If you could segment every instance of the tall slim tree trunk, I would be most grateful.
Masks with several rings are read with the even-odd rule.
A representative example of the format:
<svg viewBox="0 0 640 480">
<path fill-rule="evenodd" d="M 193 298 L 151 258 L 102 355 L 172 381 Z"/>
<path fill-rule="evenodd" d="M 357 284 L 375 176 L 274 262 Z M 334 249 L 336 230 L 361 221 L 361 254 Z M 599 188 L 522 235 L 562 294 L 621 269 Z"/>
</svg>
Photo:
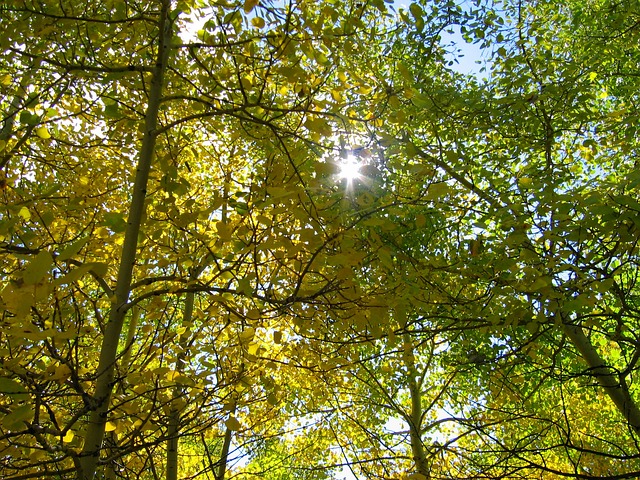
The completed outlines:
<svg viewBox="0 0 640 480">
<path fill-rule="evenodd" d="M 167 450 L 166 465 L 166 480 L 178 480 L 178 452 L 180 428 L 180 417 L 183 407 L 179 407 L 177 402 L 182 395 L 182 384 L 178 381 L 175 386 L 172 393 L 172 405 L 169 413 Z M 192 320 L 195 298 L 195 292 L 187 292 L 184 307 L 182 325 L 188 325 Z M 187 346 L 185 341 L 180 341 L 180 346 L 182 350 L 178 355 L 176 360 L 175 371 L 180 375 L 184 370 L 186 351 Z"/>
<path fill-rule="evenodd" d="M 133 343 L 135 339 L 135 334 L 137 330 L 137 326 L 140 316 L 140 308 L 136 306 L 132 309 L 129 324 L 127 331 L 127 337 L 123 354 L 119 362 L 119 375 L 126 376 L 126 372 L 130 366 Z M 115 460 L 105 464 L 104 480 L 117 480 L 116 472 L 114 468 Z M 110 434 L 111 452 L 107 452 L 107 455 L 117 453 L 117 433 L 113 430 Z M 124 378 L 118 386 L 117 393 L 124 394 L 126 390 L 127 384 Z"/>
<path fill-rule="evenodd" d="M 231 429 L 227 428 L 225 432 L 221 454 L 218 465 L 217 464 L 218 470 L 214 473 L 216 480 L 224 480 L 226 473 L 230 448 L 232 437 L 233 432 Z"/>
<path fill-rule="evenodd" d="M 589 368 L 589 372 L 596 380 L 610 398 L 629 425 L 637 434 L 640 434 L 640 409 L 636 403 L 631 397 L 628 386 L 623 378 L 620 378 L 616 371 L 609 367 L 585 334 L 581 326 L 563 323 L 563 332 L 570 340 L 579 352 Z"/>
<path fill-rule="evenodd" d="M 164 78 L 168 60 L 172 35 L 172 25 L 169 17 L 171 0 L 160 0 L 161 4 L 160 10 L 157 55 L 149 91 L 149 97 L 145 120 L 144 132 L 138 160 L 130 207 L 115 291 L 115 301 L 109 315 L 100 352 L 95 391 L 93 395 L 93 409 L 90 413 L 89 421 L 84 437 L 84 445 L 80 459 L 80 470 L 77 475 L 78 480 L 93 480 L 99 460 L 109 408 L 111 394 L 114 387 L 114 375 L 118 346 L 127 309 L 134 266 L 137 257 L 138 237 L 145 207 L 145 198 L 150 170 L 156 143 L 156 133 L 158 122 L 158 112 L 164 84 Z"/>
<path fill-rule="evenodd" d="M 409 429 L 412 453 L 416 472 L 427 478 L 429 477 L 429 467 L 422 439 L 422 404 L 421 383 L 417 379 L 419 375 L 415 363 L 415 358 L 413 352 L 413 346 L 405 333 L 403 344 L 404 350 L 404 361 L 407 368 L 409 393 L 410 393 L 411 407 L 409 422 Z"/>
</svg>

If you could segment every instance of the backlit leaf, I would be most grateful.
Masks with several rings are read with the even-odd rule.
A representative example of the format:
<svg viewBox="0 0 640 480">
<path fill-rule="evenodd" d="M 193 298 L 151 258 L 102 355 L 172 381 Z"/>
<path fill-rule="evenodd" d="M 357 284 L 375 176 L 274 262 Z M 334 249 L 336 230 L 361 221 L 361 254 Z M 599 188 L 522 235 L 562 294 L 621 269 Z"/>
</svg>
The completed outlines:
<svg viewBox="0 0 640 480">
<path fill-rule="evenodd" d="M 225 424 L 228 429 L 233 431 L 237 431 L 241 429 L 242 425 L 240 423 L 234 416 L 230 416 L 225 422 Z"/>
</svg>

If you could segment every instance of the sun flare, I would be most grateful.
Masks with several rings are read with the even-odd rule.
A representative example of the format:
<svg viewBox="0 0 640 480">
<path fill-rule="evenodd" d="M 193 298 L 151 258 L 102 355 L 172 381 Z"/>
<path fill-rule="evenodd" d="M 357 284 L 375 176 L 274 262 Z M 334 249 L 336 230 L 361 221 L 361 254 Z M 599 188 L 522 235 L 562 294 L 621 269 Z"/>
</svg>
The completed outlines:
<svg viewBox="0 0 640 480">
<path fill-rule="evenodd" d="M 349 155 L 344 161 L 339 164 L 339 171 L 338 175 L 340 179 L 344 179 L 350 182 L 359 178 L 362 176 L 360 172 L 362 165 L 355 157 Z"/>
</svg>

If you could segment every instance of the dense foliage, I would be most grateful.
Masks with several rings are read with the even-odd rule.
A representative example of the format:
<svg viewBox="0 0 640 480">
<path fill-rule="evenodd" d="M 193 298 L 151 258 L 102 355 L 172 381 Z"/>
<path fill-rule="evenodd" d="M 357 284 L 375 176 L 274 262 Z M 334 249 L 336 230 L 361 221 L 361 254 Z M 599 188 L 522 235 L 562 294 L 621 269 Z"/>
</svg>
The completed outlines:
<svg viewBox="0 0 640 480">
<path fill-rule="evenodd" d="M 397 2 L 230 0 L 14 0 L 0 4 L 0 280 L 0 477 L 7 479 L 321 479 L 332 478 L 427 479 L 636 478 L 640 477 L 640 395 L 639 184 L 640 5 L 632 0 L 498 0 Z M 447 32 L 456 32 L 481 50 L 485 69 L 476 75 L 459 73 Z M 359 174 L 349 178 L 339 172 L 343 163 L 359 164 Z"/>
</svg>

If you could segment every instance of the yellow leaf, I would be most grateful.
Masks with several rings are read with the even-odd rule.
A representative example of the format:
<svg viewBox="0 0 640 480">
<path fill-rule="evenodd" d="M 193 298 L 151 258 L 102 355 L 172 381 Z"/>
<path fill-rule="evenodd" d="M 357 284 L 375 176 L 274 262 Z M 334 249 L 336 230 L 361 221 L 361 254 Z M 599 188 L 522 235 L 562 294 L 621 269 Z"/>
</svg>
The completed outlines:
<svg viewBox="0 0 640 480">
<path fill-rule="evenodd" d="M 1 77 L 0 78 L 0 84 L 3 86 L 9 86 L 11 83 L 12 79 L 10 75 L 8 74 L 6 74 Z"/>
<path fill-rule="evenodd" d="M 108 421 L 105 425 L 105 431 L 108 432 L 115 431 L 116 429 L 116 424 L 113 422 Z"/>
<path fill-rule="evenodd" d="M 251 21 L 252 25 L 256 27 L 261 29 L 262 28 L 265 26 L 265 20 L 262 18 L 258 17 L 254 17 Z"/>
<path fill-rule="evenodd" d="M 240 333 L 239 336 L 241 343 L 249 343 L 253 338 L 255 334 L 255 329 L 250 327 Z"/>
<path fill-rule="evenodd" d="M 66 443 L 70 443 L 73 439 L 75 435 L 73 431 L 69 430 L 68 430 L 64 436 L 62 438 L 62 442 Z"/>
<path fill-rule="evenodd" d="M 37 136 L 43 139 L 47 139 L 51 138 L 51 136 L 45 126 L 40 126 L 35 131 Z"/>
<path fill-rule="evenodd" d="M 52 379 L 57 380 L 61 383 L 66 380 L 70 377 L 71 371 L 69 367 L 65 364 L 61 364 L 56 366 L 51 377 Z"/>
<path fill-rule="evenodd" d="M 518 179 L 518 183 L 520 187 L 527 188 L 531 187 L 533 184 L 533 180 L 529 177 L 521 177 Z"/>
<path fill-rule="evenodd" d="M 28 221 L 31 217 L 31 215 L 28 209 L 28 208 L 23 206 L 20 210 L 18 214 L 21 217 L 25 220 Z"/>
<path fill-rule="evenodd" d="M 220 221 L 216 223 L 216 229 L 219 237 L 223 242 L 227 242 L 232 239 L 233 227 L 224 223 Z"/>
<path fill-rule="evenodd" d="M 332 129 L 330 125 L 324 119 L 320 118 L 310 118 L 305 122 L 305 126 L 312 132 L 315 132 L 327 136 L 331 135 Z"/>
<path fill-rule="evenodd" d="M 430 199 L 434 199 L 442 197 L 446 195 L 449 191 L 449 187 L 446 183 L 442 182 L 437 182 L 439 183 L 434 183 L 430 185 L 428 189 L 427 194 Z"/>
</svg>

